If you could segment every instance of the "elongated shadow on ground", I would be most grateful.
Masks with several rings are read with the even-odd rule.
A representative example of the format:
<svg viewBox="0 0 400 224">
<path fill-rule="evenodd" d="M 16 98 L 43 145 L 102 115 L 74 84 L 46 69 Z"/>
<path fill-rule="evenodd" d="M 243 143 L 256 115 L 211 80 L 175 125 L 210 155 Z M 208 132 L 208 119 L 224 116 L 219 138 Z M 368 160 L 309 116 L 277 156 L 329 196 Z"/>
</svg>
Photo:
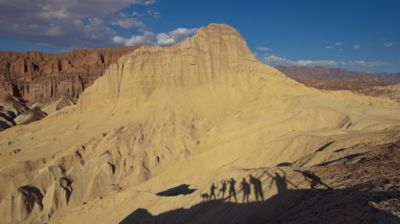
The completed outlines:
<svg viewBox="0 0 400 224">
<path fill-rule="evenodd" d="M 159 192 L 155 195 L 162 196 L 167 196 L 165 197 L 172 196 L 185 195 L 190 194 L 197 190 L 198 189 L 190 189 L 190 185 L 186 184 L 182 184 L 175 187 L 173 187 L 161 192 Z"/>
<path fill-rule="evenodd" d="M 226 223 L 231 223 L 240 224 L 251 223 L 255 224 L 262 223 L 368 223 L 400 223 L 400 218 L 388 212 L 376 208 L 372 205 L 383 201 L 400 197 L 400 191 L 388 192 L 368 192 L 352 189 L 341 190 L 327 189 L 288 189 L 263 201 L 244 203 L 227 202 L 222 200 L 213 200 L 197 204 L 187 209 L 182 208 L 165 212 L 154 216 L 145 209 L 141 208 L 134 211 L 120 222 L 120 224 L 140 224 L 144 223 L 149 224 L 172 223 L 176 224 L 193 223 L 205 223 L 209 224 Z"/>
</svg>

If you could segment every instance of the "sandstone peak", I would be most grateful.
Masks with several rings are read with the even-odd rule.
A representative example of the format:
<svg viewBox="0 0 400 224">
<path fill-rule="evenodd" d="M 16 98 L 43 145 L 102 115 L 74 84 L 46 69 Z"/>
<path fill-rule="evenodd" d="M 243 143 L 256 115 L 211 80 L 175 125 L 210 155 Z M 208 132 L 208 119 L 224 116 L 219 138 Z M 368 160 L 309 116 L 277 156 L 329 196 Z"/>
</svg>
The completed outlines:
<svg viewBox="0 0 400 224">
<path fill-rule="evenodd" d="M 192 39 L 192 41 L 198 41 L 202 42 L 203 41 L 210 42 L 214 41 L 219 44 L 225 45 L 230 48 L 236 48 L 239 52 L 236 53 L 241 53 L 243 58 L 252 59 L 254 60 L 256 58 L 254 56 L 248 48 L 247 43 L 238 31 L 232 27 L 226 24 L 220 24 L 212 23 L 207 26 L 200 28 L 196 33 Z M 227 53 L 232 53 L 231 51 Z"/>
<path fill-rule="evenodd" d="M 218 79 L 236 79 L 240 77 L 258 74 L 270 73 L 273 69 L 257 61 L 239 32 L 227 25 L 223 24 L 211 24 L 206 27 L 200 28 L 193 37 L 170 47 L 144 46 L 124 56 L 115 64 L 110 66 L 103 76 L 94 83 L 94 85 L 87 89 L 79 101 L 80 108 L 89 108 L 93 104 L 102 105 L 98 107 L 103 107 L 111 102 L 116 103 L 121 100 L 134 102 L 135 103 L 142 102 L 151 95 L 156 90 L 162 88 L 194 88 L 209 83 Z M 250 75 L 248 71 L 252 71 Z"/>
<path fill-rule="evenodd" d="M 194 37 L 203 35 L 205 36 L 209 35 L 211 36 L 212 35 L 217 36 L 215 35 L 222 36 L 227 36 L 231 35 L 236 36 L 243 39 L 240 33 L 235 29 L 229 25 L 225 24 L 210 23 L 210 24 L 204 27 L 199 28 L 194 36 Z"/>
</svg>

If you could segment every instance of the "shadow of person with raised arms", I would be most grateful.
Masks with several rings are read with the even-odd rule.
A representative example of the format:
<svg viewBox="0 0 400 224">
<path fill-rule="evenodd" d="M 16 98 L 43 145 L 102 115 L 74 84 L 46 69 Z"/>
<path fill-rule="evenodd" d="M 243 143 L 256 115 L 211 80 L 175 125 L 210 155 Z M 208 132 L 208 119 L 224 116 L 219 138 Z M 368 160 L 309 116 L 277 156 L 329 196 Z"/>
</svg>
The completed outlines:
<svg viewBox="0 0 400 224">
<path fill-rule="evenodd" d="M 262 186 L 262 182 L 257 178 L 251 175 L 249 175 L 250 179 L 250 182 L 253 186 L 255 196 L 257 201 L 261 200 L 262 201 L 264 200 L 264 196 Z"/>
<path fill-rule="evenodd" d="M 266 171 L 265 173 L 270 177 L 272 178 L 272 179 L 269 186 L 270 187 L 272 186 L 273 182 L 275 182 L 277 187 L 278 194 L 286 193 L 284 192 L 288 191 L 287 183 L 288 185 L 288 183 L 297 188 L 297 185 L 294 184 L 288 180 L 287 179 L 285 174 L 282 170 L 282 175 L 281 175 L 277 172 L 276 171 L 274 176 L 273 176 Z"/>
<path fill-rule="evenodd" d="M 232 178 L 228 181 L 229 185 L 229 192 L 228 199 L 229 203 L 231 200 L 231 198 L 233 195 L 235 202 L 237 202 L 236 191 L 235 186 L 236 182 L 234 178 Z"/>
</svg>

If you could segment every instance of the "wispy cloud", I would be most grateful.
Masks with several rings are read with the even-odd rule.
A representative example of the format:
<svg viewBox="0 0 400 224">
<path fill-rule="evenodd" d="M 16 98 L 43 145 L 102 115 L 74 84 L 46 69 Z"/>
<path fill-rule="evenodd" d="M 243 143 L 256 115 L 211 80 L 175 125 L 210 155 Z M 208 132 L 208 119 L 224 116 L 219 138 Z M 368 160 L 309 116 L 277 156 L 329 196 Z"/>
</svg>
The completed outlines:
<svg viewBox="0 0 400 224">
<path fill-rule="evenodd" d="M 160 13 L 156 11 L 148 10 L 147 13 L 147 15 L 149 15 L 155 19 L 159 19 L 161 17 Z"/>
<path fill-rule="evenodd" d="M 334 60 L 291 60 L 286 58 L 273 55 L 272 55 L 262 58 L 261 60 L 265 63 L 272 66 L 299 66 L 314 67 L 318 66 L 325 67 L 336 67 L 341 65 L 345 66 L 348 65 L 352 65 L 364 67 L 375 67 L 387 65 L 387 63 L 382 61 L 367 61 L 361 60 L 343 61 L 339 62 Z"/>
<path fill-rule="evenodd" d="M 384 47 L 389 48 L 393 46 L 394 45 L 393 42 L 384 42 L 383 45 Z"/>
<path fill-rule="evenodd" d="M 132 28 L 139 28 L 143 29 L 145 28 L 145 24 L 141 21 L 134 17 L 129 17 L 128 15 L 121 13 L 120 14 L 120 18 L 117 19 L 111 23 L 112 25 L 127 29 Z"/>
<path fill-rule="evenodd" d="M 359 60 L 356 60 L 352 61 L 345 61 L 340 63 L 343 65 L 356 65 L 364 67 L 377 67 L 387 65 L 387 63 L 382 61 L 369 61 Z"/>
<path fill-rule="evenodd" d="M 144 13 L 140 13 L 135 11 L 131 13 L 132 16 L 137 17 L 144 17 L 149 16 L 155 19 L 159 19 L 161 16 L 161 14 L 159 12 L 151 10 L 146 10 L 148 11 Z"/>
<path fill-rule="evenodd" d="M 264 52 L 271 51 L 271 49 L 267 47 L 257 47 L 256 50 L 259 51 Z"/>
<path fill-rule="evenodd" d="M 360 49 L 362 47 L 358 44 L 354 44 L 352 47 L 354 48 L 352 49 Z"/>
<path fill-rule="evenodd" d="M 325 47 L 327 49 L 335 49 L 341 51 L 343 50 L 342 45 L 343 47 L 343 43 L 339 42 L 335 42 L 337 43 L 330 44 Z"/>
<path fill-rule="evenodd" d="M 339 64 L 335 61 L 331 60 L 300 60 L 296 61 L 281 57 L 273 55 L 269 55 L 271 56 L 267 56 L 262 59 L 266 64 L 273 66 L 307 66 L 311 67 L 318 66 L 322 66 L 327 67 L 336 66 Z"/>
</svg>

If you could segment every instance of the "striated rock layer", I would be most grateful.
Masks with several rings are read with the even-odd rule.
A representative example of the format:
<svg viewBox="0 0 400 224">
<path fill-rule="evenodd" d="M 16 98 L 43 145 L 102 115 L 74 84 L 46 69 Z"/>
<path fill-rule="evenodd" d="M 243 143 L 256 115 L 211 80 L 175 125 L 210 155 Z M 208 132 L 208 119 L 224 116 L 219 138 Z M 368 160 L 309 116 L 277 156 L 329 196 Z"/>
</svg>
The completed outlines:
<svg viewBox="0 0 400 224">
<path fill-rule="evenodd" d="M 72 50 L 74 51 L 58 54 L 52 54 L 36 52 L 0 52 L 0 96 L 10 95 L 21 98 L 27 101 L 45 101 L 51 99 L 55 99 L 64 96 L 76 99 L 83 90 L 93 83 L 93 81 L 103 74 L 105 69 L 123 55 L 132 51 L 130 48 L 110 48 L 108 49 L 94 49 Z"/>
<path fill-rule="evenodd" d="M 357 167 L 368 169 L 370 163 L 389 155 L 399 148 L 397 143 L 400 139 L 400 105 L 394 101 L 358 95 L 345 91 L 322 91 L 307 87 L 287 77 L 277 70 L 257 61 L 238 32 L 228 25 L 211 24 L 198 30 L 195 36 L 176 45 L 165 48 L 149 46 L 141 47 L 122 57 L 80 95 L 77 105 L 56 112 L 39 121 L 0 132 L 0 215 L 2 223 L 189 223 L 223 223 L 225 219 L 232 223 L 264 223 L 275 218 L 277 224 L 286 217 L 292 219 L 296 214 L 285 215 L 284 211 L 297 211 L 295 201 L 307 206 L 327 194 L 331 199 L 355 193 L 354 200 L 345 200 L 331 206 L 343 208 L 351 201 L 357 201 L 355 208 L 361 213 L 338 212 L 333 215 L 343 214 L 339 221 L 358 222 L 363 213 L 371 210 L 370 198 L 377 207 L 389 210 L 392 198 L 381 195 L 391 195 L 388 189 L 398 190 L 398 181 L 394 180 L 397 158 L 385 165 L 385 177 L 391 185 L 380 189 L 383 194 L 361 193 L 371 189 L 366 184 L 380 184 L 378 174 L 353 176 Z M 250 174 L 260 179 L 265 200 L 270 199 L 272 204 L 258 203 L 240 206 L 233 202 L 218 201 L 202 204 L 200 195 L 209 192 L 211 184 L 234 178 L 237 182 L 237 192 L 241 194 L 239 183 L 245 177 L 247 181 Z M 340 176 L 328 182 L 336 191 L 310 191 L 301 171 L 323 173 L 323 177 Z M 292 182 L 293 186 L 283 186 L 276 171 Z M 351 162 L 367 164 L 345 168 L 342 175 L 338 170 Z M 371 153 L 383 149 L 391 153 L 374 157 Z M 289 191 L 294 197 L 282 196 L 282 190 L 293 190 L 294 186 L 298 191 Z M 375 213 L 369 213 L 366 222 L 376 219 Z M 270 184 L 274 177 L 280 181 L 277 187 Z M 257 215 L 251 215 L 255 205 L 261 213 Z M 310 202 L 303 195 L 316 194 Z M 308 215 L 299 220 L 307 224 Z M 356 183 L 361 191 L 353 190 Z"/>
<path fill-rule="evenodd" d="M 226 79 L 226 81 L 247 78 L 245 76 L 252 77 L 254 73 L 261 73 L 258 70 L 266 68 L 259 62 L 257 62 L 254 56 L 247 47 L 245 42 L 238 32 L 223 25 L 219 26 L 211 25 L 206 29 L 200 29 L 198 33 L 192 38 L 183 42 L 178 45 L 167 48 L 157 47 L 141 47 L 137 49 L 132 53 L 120 59 L 117 63 L 110 66 L 104 77 L 99 79 L 93 87 L 85 91 L 84 95 L 80 100 L 80 108 L 90 107 L 94 104 L 98 105 L 102 104 L 106 105 L 110 102 L 115 103 L 119 101 L 129 101 L 134 103 L 143 102 L 157 90 L 164 88 L 194 88 L 221 79 Z"/>
</svg>

